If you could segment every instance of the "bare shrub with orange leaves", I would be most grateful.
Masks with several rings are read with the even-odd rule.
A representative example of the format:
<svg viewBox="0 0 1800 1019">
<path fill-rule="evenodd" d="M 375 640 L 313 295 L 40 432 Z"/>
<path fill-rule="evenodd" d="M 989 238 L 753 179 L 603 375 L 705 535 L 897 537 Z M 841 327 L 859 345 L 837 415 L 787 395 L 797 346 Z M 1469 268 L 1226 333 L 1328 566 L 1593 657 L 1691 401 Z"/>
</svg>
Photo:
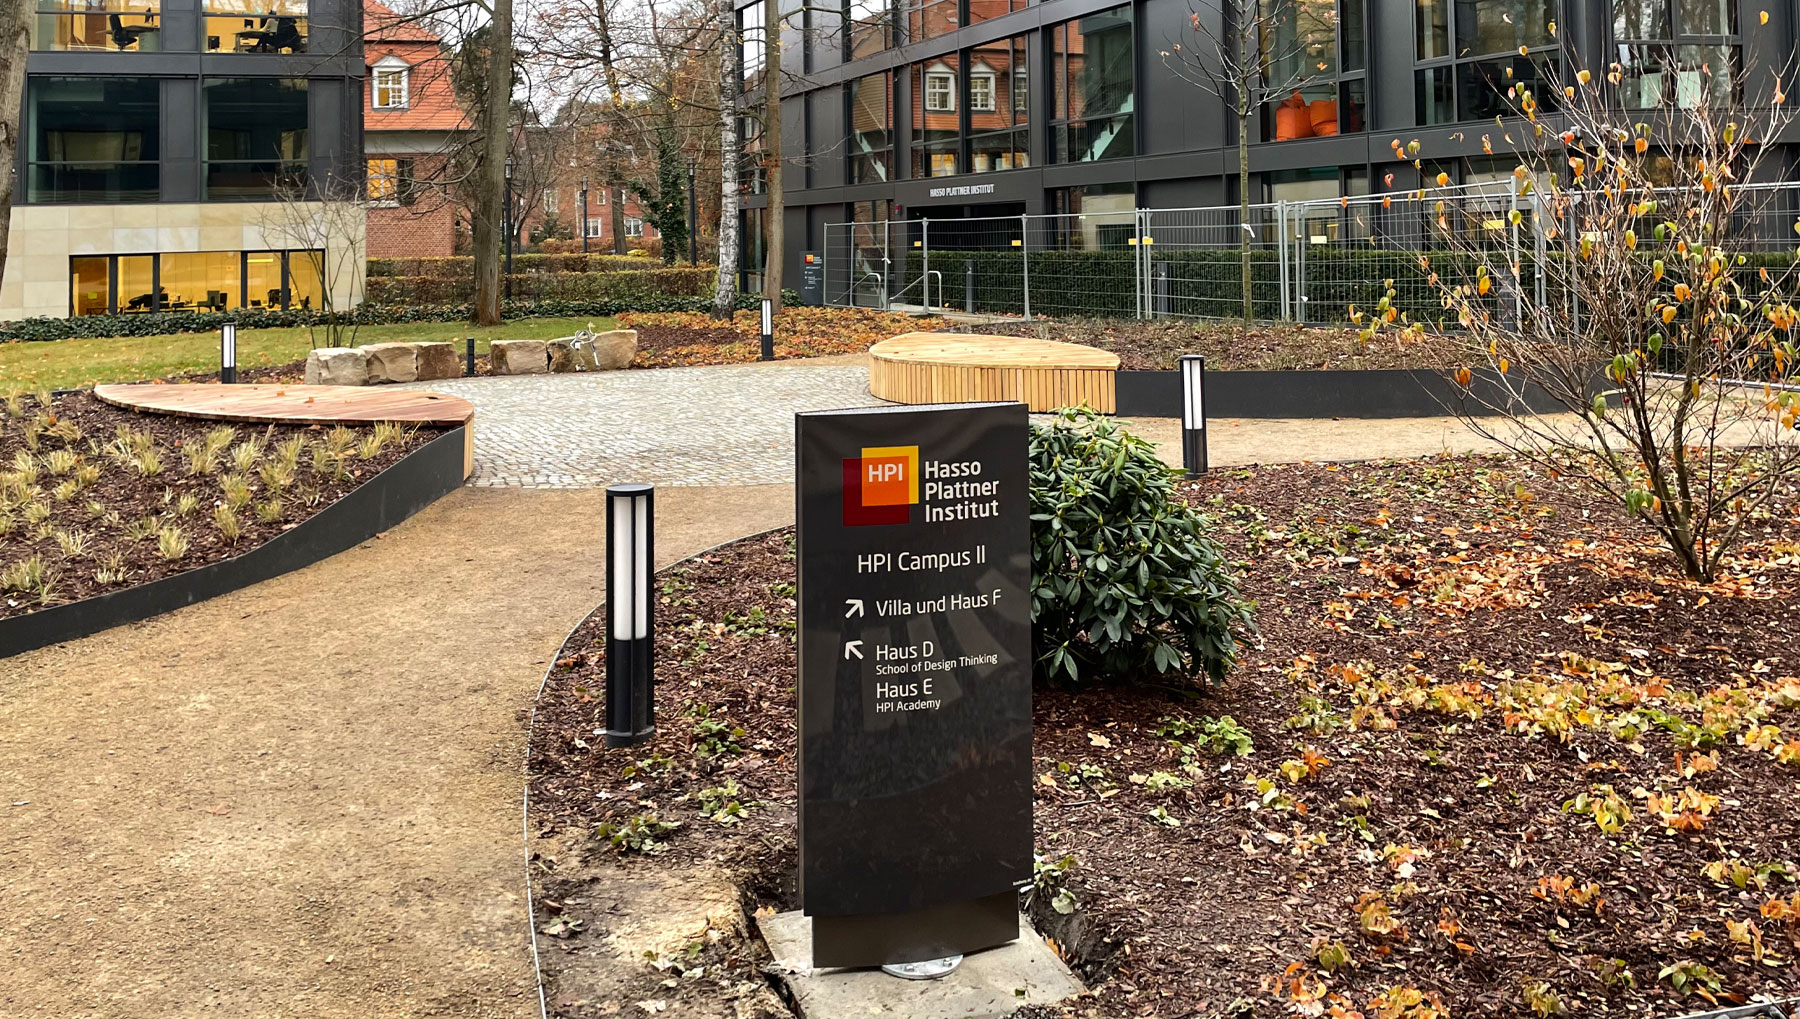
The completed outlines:
<svg viewBox="0 0 1800 1019">
<path fill-rule="evenodd" d="M 1755 227 L 1792 218 L 1778 210 L 1784 193 L 1759 184 L 1781 178 L 1768 144 L 1792 120 L 1779 74 L 1772 88 L 1717 67 L 1701 67 L 1699 88 L 1665 94 L 1649 108 L 1626 108 L 1623 100 L 1653 101 L 1625 88 L 1625 71 L 1616 63 L 1601 70 L 1543 68 L 1538 80 L 1556 83 L 1543 95 L 1518 82 L 1501 83 L 1518 120 L 1497 118 L 1485 148 L 1517 152 L 1510 195 L 1467 201 L 1426 178 L 1421 144 L 1394 139 L 1394 151 L 1419 169 L 1423 186 L 1404 197 L 1436 211 L 1418 270 L 1443 313 L 1429 318 L 1401 313 L 1393 280 L 1366 319 L 1365 340 L 1384 330 L 1431 341 L 1444 375 L 1458 383 L 1472 427 L 1567 477 L 1600 488 L 1661 537 L 1689 578 L 1709 581 L 1800 459 L 1800 392 L 1787 388 L 1800 368 L 1800 278 L 1793 248 L 1773 253 Z M 1529 410 L 1525 396 L 1548 393 L 1554 412 Z"/>
</svg>

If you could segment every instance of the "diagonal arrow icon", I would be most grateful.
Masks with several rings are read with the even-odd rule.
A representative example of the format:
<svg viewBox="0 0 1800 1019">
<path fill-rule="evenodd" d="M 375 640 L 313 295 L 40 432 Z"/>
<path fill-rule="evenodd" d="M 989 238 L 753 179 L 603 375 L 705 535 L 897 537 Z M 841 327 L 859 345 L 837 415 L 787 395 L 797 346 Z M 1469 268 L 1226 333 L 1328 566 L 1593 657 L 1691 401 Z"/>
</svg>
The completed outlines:
<svg viewBox="0 0 1800 1019">
<path fill-rule="evenodd" d="M 849 618 L 865 614 L 865 605 L 863 599 L 846 599 L 847 611 L 846 609 L 845 618 Z"/>
<path fill-rule="evenodd" d="M 860 660 L 864 658 L 861 649 L 863 641 L 859 640 L 847 641 L 844 646 L 844 657 L 846 661 L 853 657 Z"/>
</svg>

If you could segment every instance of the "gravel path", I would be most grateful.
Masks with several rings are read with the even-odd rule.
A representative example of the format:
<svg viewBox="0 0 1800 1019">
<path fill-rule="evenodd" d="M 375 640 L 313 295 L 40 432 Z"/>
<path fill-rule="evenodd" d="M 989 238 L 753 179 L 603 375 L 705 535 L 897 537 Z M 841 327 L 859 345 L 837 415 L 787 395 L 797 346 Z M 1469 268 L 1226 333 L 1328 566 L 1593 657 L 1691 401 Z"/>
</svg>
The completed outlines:
<svg viewBox="0 0 1800 1019">
<path fill-rule="evenodd" d="M 860 356 L 725 366 L 447 380 L 409 385 L 464 397 L 476 405 L 475 485 L 539 488 L 588 488 L 624 481 L 671 485 L 791 483 L 793 474 L 793 415 L 796 411 L 878 405 L 868 392 L 866 360 Z"/>
<path fill-rule="evenodd" d="M 525 715 L 548 660 L 570 628 L 601 600 L 605 563 L 593 533 L 604 512 L 600 491 L 529 492 L 464 488 L 382 537 L 305 570 L 139 624 L 0 661 L 0 1017 L 300 1016 L 336 1019 L 436 1016 L 524 1018 L 538 1014 L 526 934 L 519 816 Z M 668 489 L 658 499 L 659 556 L 665 561 L 792 518 L 792 489 Z"/>
</svg>

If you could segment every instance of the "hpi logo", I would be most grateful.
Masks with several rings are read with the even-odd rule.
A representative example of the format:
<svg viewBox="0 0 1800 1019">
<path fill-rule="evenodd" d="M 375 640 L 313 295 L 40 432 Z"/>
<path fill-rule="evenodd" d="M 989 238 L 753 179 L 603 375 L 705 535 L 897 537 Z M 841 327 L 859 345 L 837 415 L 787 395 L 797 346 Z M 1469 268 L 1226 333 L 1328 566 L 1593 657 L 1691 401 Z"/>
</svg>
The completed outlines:
<svg viewBox="0 0 1800 1019">
<path fill-rule="evenodd" d="M 919 455 L 917 446 L 898 447 L 864 447 L 860 457 L 843 460 L 843 525 L 850 526 L 905 524 L 911 522 L 913 506 L 919 502 Z"/>
</svg>

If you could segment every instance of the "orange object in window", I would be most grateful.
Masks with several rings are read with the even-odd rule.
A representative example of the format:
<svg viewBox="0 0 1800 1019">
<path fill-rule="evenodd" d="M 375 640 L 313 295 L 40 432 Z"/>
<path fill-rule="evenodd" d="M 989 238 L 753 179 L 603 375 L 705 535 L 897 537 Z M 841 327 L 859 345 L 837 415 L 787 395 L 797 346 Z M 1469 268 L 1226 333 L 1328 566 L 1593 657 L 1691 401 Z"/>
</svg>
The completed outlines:
<svg viewBox="0 0 1800 1019">
<path fill-rule="evenodd" d="M 1308 118 L 1308 112 L 1305 107 L 1292 107 L 1284 104 L 1276 109 L 1276 124 L 1275 141 L 1293 140 L 1312 136 L 1314 132 Z"/>
</svg>

